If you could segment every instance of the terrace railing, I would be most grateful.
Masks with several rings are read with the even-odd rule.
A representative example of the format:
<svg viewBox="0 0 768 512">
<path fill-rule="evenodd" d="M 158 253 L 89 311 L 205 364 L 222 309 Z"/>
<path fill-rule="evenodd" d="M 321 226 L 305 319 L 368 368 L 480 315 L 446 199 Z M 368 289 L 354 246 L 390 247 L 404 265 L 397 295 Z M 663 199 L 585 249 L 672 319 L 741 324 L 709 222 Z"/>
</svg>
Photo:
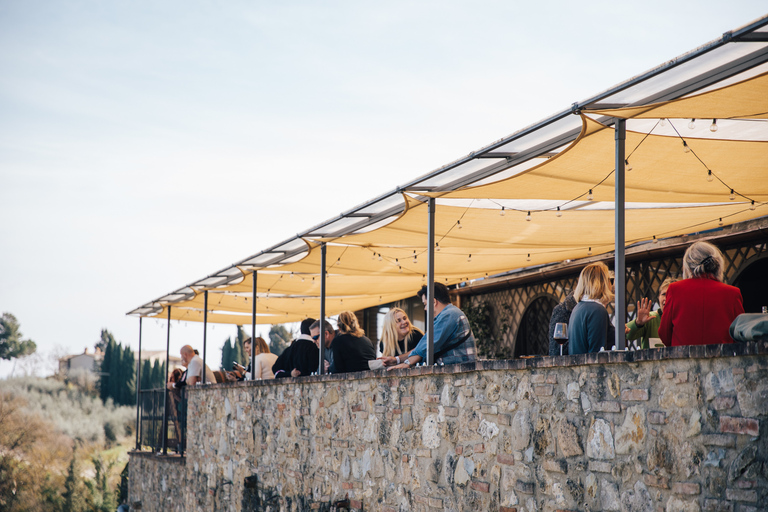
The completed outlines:
<svg viewBox="0 0 768 512">
<path fill-rule="evenodd" d="M 160 388 L 155 389 L 141 390 L 139 399 L 140 417 L 140 429 L 139 442 L 141 450 L 148 449 L 156 453 L 170 452 L 184 455 L 186 440 L 186 390 L 183 388 L 179 390 L 170 391 Z M 164 403 L 166 392 L 168 401 L 166 410 Z M 168 411 L 164 422 L 164 410 Z"/>
</svg>

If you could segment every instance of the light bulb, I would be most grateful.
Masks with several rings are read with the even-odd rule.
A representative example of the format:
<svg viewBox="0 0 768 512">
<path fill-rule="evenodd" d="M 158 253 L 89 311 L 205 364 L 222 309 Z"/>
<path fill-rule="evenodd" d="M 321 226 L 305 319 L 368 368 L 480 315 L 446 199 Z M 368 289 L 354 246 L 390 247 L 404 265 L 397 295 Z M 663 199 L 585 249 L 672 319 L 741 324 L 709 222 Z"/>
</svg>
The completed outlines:
<svg viewBox="0 0 768 512">
<path fill-rule="evenodd" d="M 666 120 L 665 118 L 661 118 L 659 123 L 661 127 L 665 127 L 666 125 Z"/>
<path fill-rule="evenodd" d="M 729 198 L 731 201 L 735 200 L 735 198 L 734 189 L 731 189 L 730 192 Z"/>
<path fill-rule="evenodd" d="M 500 216 L 505 216 L 505 207 L 503 206 L 501 207 Z"/>
<path fill-rule="evenodd" d="M 658 243 L 658 241 L 655 235 L 653 237 L 653 242 L 654 244 Z"/>
<path fill-rule="evenodd" d="M 632 170 L 633 168 L 631 164 L 629 163 L 628 159 L 625 159 L 625 170 L 628 172 Z"/>
<path fill-rule="evenodd" d="M 340 305 L 343 305 L 343 299 L 340 299 Z"/>
<path fill-rule="evenodd" d="M 719 218 L 718 226 L 719 224 L 719 226 L 723 226 L 723 222 L 722 218 Z"/>
<path fill-rule="evenodd" d="M 462 229 L 462 226 L 460 220 L 458 220 L 457 223 L 458 229 Z"/>
<path fill-rule="evenodd" d="M 416 256 L 416 252 L 414 249 L 413 256 L 413 262 L 414 264 L 418 264 L 417 255 Z"/>
<path fill-rule="evenodd" d="M 422 282 L 426 281 L 425 280 L 425 275 L 422 275 Z"/>
<path fill-rule="evenodd" d="M 558 217 L 562 217 L 562 211 L 561 211 L 559 206 L 557 207 L 556 216 Z"/>
<path fill-rule="evenodd" d="M 377 253 L 373 252 L 371 258 L 373 260 L 377 259 L 376 258 L 376 254 Z"/>
<path fill-rule="evenodd" d="M 472 258 L 471 254 L 469 254 L 467 260 L 467 262 L 471 262 Z"/>
<path fill-rule="evenodd" d="M 338 258 L 335 264 L 338 265 L 340 264 L 340 258 Z"/>
<path fill-rule="evenodd" d="M 305 282 L 305 278 L 303 276 L 301 279 L 301 282 Z"/>
<path fill-rule="evenodd" d="M 751 202 L 750 210 L 755 210 L 756 208 L 755 202 L 753 199 Z"/>
<path fill-rule="evenodd" d="M 706 178 L 708 182 L 712 182 L 714 178 L 714 177 L 711 170 L 708 170 L 707 178 Z"/>
<path fill-rule="evenodd" d="M 530 210 L 527 214 L 526 219 L 526 221 L 531 221 L 531 214 Z"/>
<path fill-rule="evenodd" d="M 378 255 L 378 261 L 382 261 L 382 257 L 380 253 Z"/>
<path fill-rule="evenodd" d="M 709 128 L 712 133 L 717 132 L 718 128 L 716 119 L 713 119 L 712 123 Z"/>
<path fill-rule="evenodd" d="M 695 129 L 695 118 L 692 118 L 688 125 L 688 128 L 692 130 Z"/>
<path fill-rule="evenodd" d="M 594 200 L 593 199 L 593 193 L 592 189 L 589 189 L 589 192 L 587 198 L 590 201 Z"/>
<path fill-rule="evenodd" d="M 530 262 L 531 260 L 531 256 L 529 252 L 526 259 L 526 261 Z"/>
<path fill-rule="evenodd" d="M 440 251 L 440 248 L 439 243 L 436 243 L 435 251 L 438 252 Z"/>
<path fill-rule="evenodd" d="M 689 146 L 688 146 L 686 141 L 683 141 L 684 152 L 687 153 L 691 152 L 690 151 L 690 150 Z"/>
<path fill-rule="evenodd" d="M 294 276 L 294 272 L 291 272 L 290 277 L 291 278 L 295 277 Z"/>
<path fill-rule="evenodd" d="M 302 298 L 302 304 L 305 304 L 305 300 L 306 299 Z"/>
<path fill-rule="evenodd" d="M 588 251 L 587 255 L 590 256 L 592 255 L 592 250 L 590 246 L 588 249 Z"/>
</svg>

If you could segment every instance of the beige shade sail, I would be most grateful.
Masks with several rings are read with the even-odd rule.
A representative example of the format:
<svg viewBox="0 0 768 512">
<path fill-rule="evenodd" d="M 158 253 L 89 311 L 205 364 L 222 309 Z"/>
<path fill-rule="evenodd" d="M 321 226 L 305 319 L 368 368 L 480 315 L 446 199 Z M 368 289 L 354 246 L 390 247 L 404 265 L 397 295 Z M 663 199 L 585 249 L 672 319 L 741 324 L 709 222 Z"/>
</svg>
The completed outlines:
<svg viewBox="0 0 768 512">
<path fill-rule="evenodd" d="M 632 132 L 626 134 L 626 155 L 633 169 L 626 174 L 626 201 L 646 203 L 709 203 L 729 200 L 730 190 L 759 202 L 768 201 L 768 142 L 707 139 L 684 139 L 691 151 L 686 152 L 682 138 Z M 614 131 L 587 117 L 583 117 L 583 133 L 569 148 L 542 164 L 522 173 L 498 182 L 435 195 L 445 198 L 545 199 L 566 201 L 586 198 L 591 190 L 596 201 L 613 201 L 615 194 L 614 164 L 615 154 L 615 136 Z M 713 181 L 707 181 L 709 169 L 713 174 Z"/>
<path fill-rule="evenodd" d="M 708 119 L 768 119 L 768 72 L 755 77 L 729 86 L 679 99 L 660 103 L 617 109 L 609 109 L 587 110 L 585 112 L 620 118 L 685 118 Z"/>
</svg>

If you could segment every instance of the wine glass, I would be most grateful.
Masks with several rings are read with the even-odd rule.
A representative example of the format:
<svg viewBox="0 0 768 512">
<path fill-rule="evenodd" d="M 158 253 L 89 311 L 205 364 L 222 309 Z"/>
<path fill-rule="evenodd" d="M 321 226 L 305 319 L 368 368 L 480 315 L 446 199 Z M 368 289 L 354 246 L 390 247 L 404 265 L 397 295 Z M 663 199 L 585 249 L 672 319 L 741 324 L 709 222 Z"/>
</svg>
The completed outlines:
<svg viewBox="0 0 768 512">
<path fill-rule="evenodd" d="M 560 346 L 560 355 L 563 356 L 563 346 L 568 340 L 567 323 L 556 323 L 555 326 L 553 337 Z"/>
</svg>

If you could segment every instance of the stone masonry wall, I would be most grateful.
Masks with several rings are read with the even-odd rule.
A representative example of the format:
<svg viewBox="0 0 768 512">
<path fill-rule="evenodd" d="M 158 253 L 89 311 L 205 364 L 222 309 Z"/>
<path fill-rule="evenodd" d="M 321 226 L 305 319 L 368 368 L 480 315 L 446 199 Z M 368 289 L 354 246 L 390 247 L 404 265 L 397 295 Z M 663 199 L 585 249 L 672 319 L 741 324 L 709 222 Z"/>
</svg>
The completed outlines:
<svg viewBox="0 0 768 512">
<path fill-rule="evenodd" d="M 129 492 L 128 503 L 132 510 L 184 512 L 185 508 L 185 489 L 186 469 L 183 458 L 175 457 L 157 457 L 150 453 L 135 453 L 131 453 L 129 468 Z"/>
<path fill-rule="evenodd" d="M 186 457 L 186 511 L 288 510 L 325 510 L 348 494 L 352 509 L 382 512 L 452 510 L 531 511 L 578 510 L 637 511 L 745 511 L 768 509 L 768 343 L 708 346 L 503 361 L 485 361 L 469 365 L 341 375 L 210 386 L 190 392 L 188 443 Z"/>
</svg>

